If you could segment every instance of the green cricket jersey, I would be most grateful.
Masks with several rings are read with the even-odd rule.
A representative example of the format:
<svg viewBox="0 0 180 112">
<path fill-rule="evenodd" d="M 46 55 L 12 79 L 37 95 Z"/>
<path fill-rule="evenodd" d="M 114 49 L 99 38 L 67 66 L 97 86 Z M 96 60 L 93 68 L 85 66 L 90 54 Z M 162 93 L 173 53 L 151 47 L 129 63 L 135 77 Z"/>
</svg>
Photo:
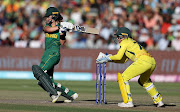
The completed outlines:
<svg viewBox="0 0 180 112">
<path fill-rule="evenodd" d="M 60 36 L 59 31 L 54 31 L 56 32 L 49 33 L 45 33 L 45 50 L 43 56 L 42 55 L 41 60 L 40 67 L 44 70 L 50 70 L 52 69 L 53 71 L 52 67 L 53 69 L 55 65 L 59 63 L 60 59 L 60 45 L 61 47 L 60 40 Z M 46 26 L 52 26 L 47 24 L 46 24 Z"/>
<path fill-rule="evenodd" d="M 45 50 L 50 50 L 48 49 L 60 51 L 60 45 L 61 47 L 60 40 L 60 36 L 59 31 L 56 31 L 52 33 L 45 33 Z M 52 26 L 47 24 L 46 24 L 46 26 Z M 58 26 L 60 25 L 59 23 Z"/>
</svg>

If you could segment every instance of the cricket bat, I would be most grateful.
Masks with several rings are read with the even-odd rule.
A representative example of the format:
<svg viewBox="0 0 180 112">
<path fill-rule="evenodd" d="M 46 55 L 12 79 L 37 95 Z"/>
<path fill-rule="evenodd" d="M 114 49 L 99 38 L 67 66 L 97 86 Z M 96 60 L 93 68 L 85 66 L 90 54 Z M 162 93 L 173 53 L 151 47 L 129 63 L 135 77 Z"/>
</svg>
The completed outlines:
<svg viewBox="0 0 180 112">
<path fill-rule="evenodd" d="M 96 28 L 91 28 L 83 26 L 75 25 L 74 26 L 73 31 L 76 31 L 84 33 L 95 34 L 99 34 L 99 30 Z"/>
</svg>

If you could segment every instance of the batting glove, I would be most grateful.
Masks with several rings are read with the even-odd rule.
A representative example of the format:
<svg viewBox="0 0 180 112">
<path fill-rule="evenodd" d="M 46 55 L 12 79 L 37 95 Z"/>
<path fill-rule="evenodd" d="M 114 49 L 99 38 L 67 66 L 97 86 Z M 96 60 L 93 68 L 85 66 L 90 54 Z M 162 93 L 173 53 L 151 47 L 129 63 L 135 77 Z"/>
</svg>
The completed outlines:
<svg viewBox="0 0 180 112">
<path fill-rule="evenodd" d="M 62 28 L 66 28 L 68 30 L 73 31 L 71 30 L 75 27 L 74 26 L 72 23 L 68 22 L 61 22 L 61 26 Z"/>
<path fill-rule="evenodd" d="M 60 27 L 59 29 L 59 33 L 66 33 L 67 29 L 66 27 Z"/>
</svg>

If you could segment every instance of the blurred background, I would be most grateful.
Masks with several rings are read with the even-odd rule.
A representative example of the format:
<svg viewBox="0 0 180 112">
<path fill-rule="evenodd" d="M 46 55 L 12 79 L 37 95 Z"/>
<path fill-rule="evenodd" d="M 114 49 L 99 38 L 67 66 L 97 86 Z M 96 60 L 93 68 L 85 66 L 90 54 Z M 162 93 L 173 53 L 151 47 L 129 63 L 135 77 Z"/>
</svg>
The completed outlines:
<svg viewBox="0 0 180 112">
<path fill-rule="evenodd" d="M 119 49 L 118 45 L 115 44 L 112 39 L 113 35 L 117 28 L 123 26 L 128 27 L 132 31 L 132 35 L 134 39 L 138 41 L 144 47 L 149 50 L 171 50 L 180 51 L 180 0 L 0 0 L 0 46 L 4 46 L 20 48 L 44 48 L 44 38 L 45 38 L 42 26 L 43 17 L 47 8 L 51 6 L 56 7 L 59 9 L 64 18 L 63 21 L 71 22 L 76 25 L 81 25 L 85 26 L 98 28 L 100 31 L 100 35 L 93 35 L 80 33 L 76 32 L 68 33 L 67 38 L 66 48 L 77 49 L 107 49 L 112 50 Z"/>
<path fill-rule="evenodd" d="M 34 63 L 39 65 L 43 52 L 45 37 L 42 24 L 46 9 L 51 6 L 58 8 L 65 21 L 71 22 L 76 25 L 80 25 L 99 29 L 101 34 L 96 35 L 74 32 L 69 32 L 66 37 L 67 41 L 61 52 L 62 55 L 60 64 L 57 65 L 55 71 L 62 75 L 57 76 L 57 77 L 70 74 L 75 76 L 71 79 L 77 79 L 77 74 L 87 75 L 89 80 L 95 79 L 95 60 L 100 51 L 116 54 L 119 47 L 113 40 L 113 35 L 118 28 L 124 26 L 129 28 L 132 32 L 132 37 L 136 40 L 155 57 L 157 63 L 157 67 L 153 75 L 159 77 L 154 77 L 154 80 L 158 79 L 158 81 L 180 82 L 180 60 L 179 56 L 180 46 L 180 0 L 0 0 L 0 67 L 1 73 L 0 78 L 6 77 L 15 78 L 26 78 L 28 77 L 33 78 L 31 71 L 31 67 Z M 107 66 L 107 73 L 111 73 L 109 76 L 109 80 L 116 80 L 116 75 L 118 71 L 123 72 L 131 63 L 129 61 L 123 65 L 111 64 L 110 62 Z M 21 76 L 19 72 L 9 72 L 12 71 L 28 71 L 28 73 L 23 72 Z M 69 80 L 67 77 L 65 80 Z M 58 79 L 63 79 L 62 77 Z"/>
</svg>

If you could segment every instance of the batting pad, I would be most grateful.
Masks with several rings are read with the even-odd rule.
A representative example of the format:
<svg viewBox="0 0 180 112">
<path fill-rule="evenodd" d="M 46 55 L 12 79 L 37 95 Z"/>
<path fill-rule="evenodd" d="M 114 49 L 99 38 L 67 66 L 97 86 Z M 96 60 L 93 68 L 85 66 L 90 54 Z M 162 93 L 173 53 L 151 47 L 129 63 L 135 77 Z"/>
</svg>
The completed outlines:
<svg viewBox="0 0 180 112">
<path fill-rule="evenodd" d="M 48 76 L 47 78 L 46 75 L 42 69 L 37 65 L 33 65 L 32 68 L 33 73 L 35 78 L 40 81 L 43 87 L 46 91 L 50 92 L 50 94 L 55 95 L 57 95 L 57 90 L 55 89 L 50 81 L 51 80 Z"/>
<path fill-rule="evenodd" d="M 126 89 L 124 82 L 124 81 L 121 74 L 119 72 L 117 78 L 117 79 L 120 89 L 122 95 L 123 101 L 125 104 L 128 102 L 128 97 Z"/>
</svg>

